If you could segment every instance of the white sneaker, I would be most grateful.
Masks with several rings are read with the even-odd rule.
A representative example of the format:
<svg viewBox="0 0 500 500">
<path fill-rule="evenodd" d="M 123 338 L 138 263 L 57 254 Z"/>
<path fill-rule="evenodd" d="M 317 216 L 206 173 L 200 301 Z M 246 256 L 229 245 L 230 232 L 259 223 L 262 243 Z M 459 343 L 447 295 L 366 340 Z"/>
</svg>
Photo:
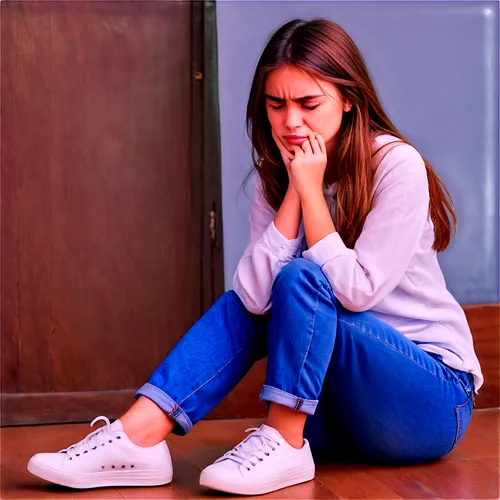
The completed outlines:
<svg viewBox="0 0 500 500">
<path fill-rule="evenodd" d="M 277 430 L 264 424 L 257 428 L 246 429 L 246 432 L 254 431 L 235 447 L 202 471 L 200 478 L 200 485 L 217 490 L 235 494 L 250 495 L 257 495 L 266 493 L 313 479 L 315 474 L 315 466 L 307 439 L 300 450 L 289 445 Z"/>
<path fill-rule="evenodd" d="M 27 466 L 29 473 L 56 484 L 78 489 L 117 486 L 154 486 L 163 485 L 171 482 L 173 473 L 171 457 L 165 440 L 152 447 L 141 447 L 134 444 L 124 432 L 120 420 L 116 420 L 111 425 L 108 418 L 99 416 L 91 424 L 103 419 L 107 424 L 91 433 L 81 441 L 57 453 L 38 453 L 31 458 Z"/>
</svg>

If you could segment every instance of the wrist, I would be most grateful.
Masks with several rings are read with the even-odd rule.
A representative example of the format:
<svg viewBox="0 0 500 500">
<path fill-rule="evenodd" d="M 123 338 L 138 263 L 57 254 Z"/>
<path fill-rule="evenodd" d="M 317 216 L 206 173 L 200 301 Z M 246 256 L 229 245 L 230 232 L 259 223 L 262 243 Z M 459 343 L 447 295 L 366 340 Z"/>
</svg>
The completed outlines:
<svg viewBox="0 0 500 500">
<path fill-rule="evenodd" d="M 292 185 L 291 183 L 290 183 L 287 191 L 285 196 L 289 199 L 294 200 L 298 202 L 300 202 L 300 197 L 298 193 Z"/>
<path fill-rule="evenodd" d="M 315 191 L 310 191 L 300 196 L 302 206 L 316 205 L 317 206 L 319 202 L 319 204 L 326 203 L 325 200 L 324 195 L 322 190 L 313 190 Z"/>
</svg>

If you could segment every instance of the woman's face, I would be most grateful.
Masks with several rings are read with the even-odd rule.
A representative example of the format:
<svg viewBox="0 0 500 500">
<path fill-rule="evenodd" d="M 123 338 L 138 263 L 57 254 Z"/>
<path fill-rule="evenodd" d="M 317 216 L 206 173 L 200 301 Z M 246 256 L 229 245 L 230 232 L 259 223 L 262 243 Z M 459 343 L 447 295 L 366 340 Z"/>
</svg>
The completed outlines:
<svg viewBox="0 0 500 500">
<path fill-rule="evenodd" d="M 269 73 L 266 81 L 265 88 L 266 110 L 272 128 L 291 152 L 293 145 L 300 145 L 310 133 L 318 133 L 322 135 L 327 146 L 327 151 L 331 152 L 333 146 L 341 124 L 343 113 L 350 110 L 350 103 L 344 103 L 336 87 L 329 82 L 319 79 L 315 80 L 310 74 L 298 68 L 291 66 L 283 66 Z M 301 138 L 295 139 L 286 136 L 295 135 Z"/>
</svg>

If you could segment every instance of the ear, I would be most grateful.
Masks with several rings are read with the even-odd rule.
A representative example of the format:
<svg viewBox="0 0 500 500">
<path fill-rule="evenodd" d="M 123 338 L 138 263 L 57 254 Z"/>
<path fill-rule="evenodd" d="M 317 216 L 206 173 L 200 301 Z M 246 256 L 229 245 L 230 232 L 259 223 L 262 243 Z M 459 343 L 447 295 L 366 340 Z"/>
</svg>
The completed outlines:
<svg viewBox="0 0 500 500">
<path fill-rule="evenodd" d="M 352 103 L 346 100 L 347 101 L 344 101 L 343 111 L 345 112 L 349 112 L 350 111 L 352 107 Z"/>
</svg>

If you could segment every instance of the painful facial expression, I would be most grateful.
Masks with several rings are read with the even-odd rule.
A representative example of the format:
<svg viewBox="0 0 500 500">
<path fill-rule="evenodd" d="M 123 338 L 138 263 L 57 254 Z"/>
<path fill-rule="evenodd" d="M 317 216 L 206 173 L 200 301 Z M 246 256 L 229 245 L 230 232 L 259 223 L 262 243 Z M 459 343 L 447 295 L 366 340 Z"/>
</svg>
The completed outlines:
<svg viewBox="0 0 500 500">
<path fill-rule="evenodd" d="M 272 128 L 288 149 L 292 152 L 292 146 L 301 144 L 310 133 L 319 133 L 323 138 L 327 147 L 327 152 L 331 151 L 340 128 L 343 113 L 350 110 L 351 106 L 349 102 L 344 102 L 336 86 L 324 80 L 316 79 L 308 73 L 296 67 L 285 65 L 271 72 L 267 77 L 265 87 L 265 94 L 267 115 Z M 300 137 L 295 140 L 286 135 L 295 135 Z"/>
</svg>

